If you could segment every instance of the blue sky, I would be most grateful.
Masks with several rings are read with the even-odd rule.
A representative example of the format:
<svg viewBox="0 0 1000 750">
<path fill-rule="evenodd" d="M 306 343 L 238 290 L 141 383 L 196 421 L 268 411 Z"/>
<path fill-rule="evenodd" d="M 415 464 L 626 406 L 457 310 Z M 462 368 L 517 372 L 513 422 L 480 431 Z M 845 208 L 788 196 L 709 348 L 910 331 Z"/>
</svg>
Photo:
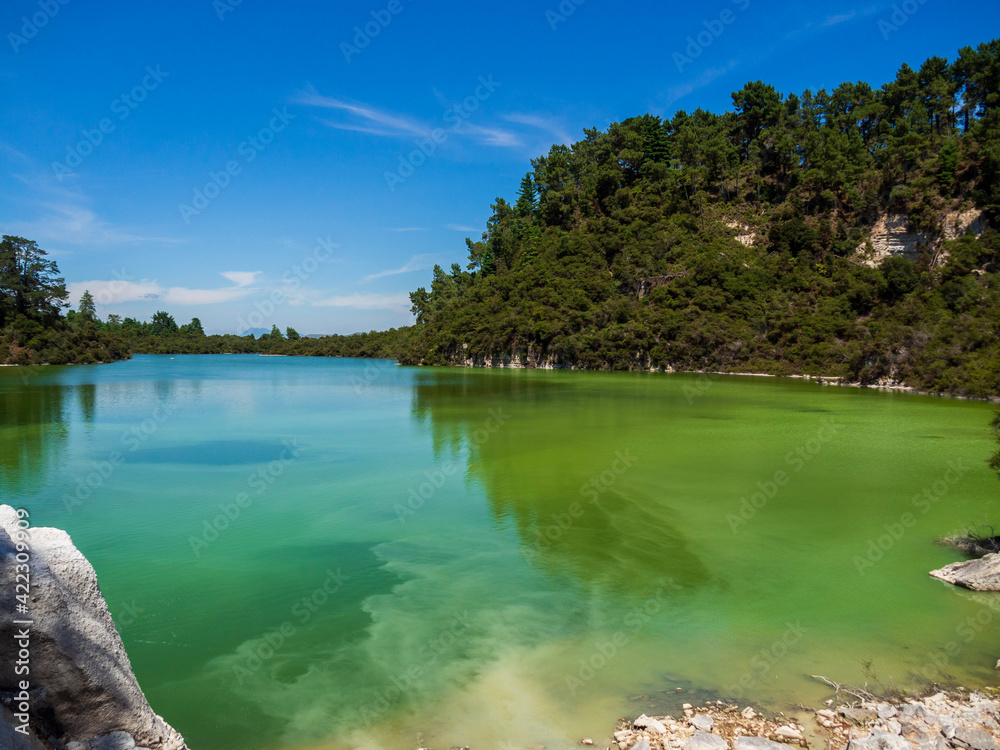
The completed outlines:
<svg viewBox="0 0 1000 750">
<path fill-rule="evenodd" d="M 988 40 L 1000 30 L 1000 3 L 983 2 L 809 3 L 721 0 L 705 3 L 560 1 L 481 3 L 393 0 L 278 3 L 261 0 L 177 0 L 171 3 L 64 0 L 9 0 L 0 11 L 0 171 L 0 232 L 33 238 L 57 260 L 74 299 L 87 287 L 98 297 L 98 311 L 148 319 L 158 308 L 170 311 L 181 324 L 197 315 L 209 332 L 235 332 L 242 327 L 292 326 L 302 333 L 344 333 L 410 324 L 408 292 L 429 282 L 432 264 L 466 263 L 465 236 L 479 237 L 495 196 L 512 199 L 531 160 L 556 143 L 578 140 L 586 129 L 647 112 L 669 117 L 678 109 L 724 111 L 742 84 L 762 78 L 786 94 L 861 79 L 880 86 L 905 61 L 915 65 L 933 54 L 953 59 L 958 48 Z"/>
</svg>

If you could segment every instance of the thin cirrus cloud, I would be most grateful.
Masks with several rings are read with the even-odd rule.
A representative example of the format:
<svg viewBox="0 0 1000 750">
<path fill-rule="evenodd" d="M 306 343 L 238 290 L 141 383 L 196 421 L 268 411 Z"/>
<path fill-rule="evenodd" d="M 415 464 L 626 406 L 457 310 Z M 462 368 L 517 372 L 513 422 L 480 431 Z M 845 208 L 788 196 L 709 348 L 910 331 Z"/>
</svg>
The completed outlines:
<svg viewBox="0 0 1000 750">
<path fill-rule="evenodd" d="M 667 91 L 664 108 L 669 107 L 679 100 L 699 89 L 709 85 L 717 79 L 727 74 L 739 64 L 739 60 L 730 60 L 727 64 L 706 70 L 693 79 L 683 84 L 673 87 Z"/>
<path fill-rule="evenodd" d="M 561 123 L 551 117 L 530 113 L 515 113 L 504 114 L 503 120 L 537 129 L 554 137 L 558 143 L 565 145 L 572 145 L 573 138 Z"/>
<path fill-rule="evenodd" d="M 429 256 L 424 256 L 416 255 L 400 268 L 390 269 L 365 276 L 361 281 L 368 282 L 382 278 L 414 272 L 427 270 L 429 261 Z"/>
<path fill-rule="evenodd" d="M 191 289 L 180 287 L 172 287 L 167 290 L 163 298 L 166 303 L 182 306 L 208 305 L 229 302 L 241 299 L 249 294 L 253 290 L 239 287 L 218 289 Z"/>
<path fill-rule="evenodd" d="M 853 9 L 848 12 L 826 16 L 820 23 L 811 21 L 785 34 L 783 39 L 795 42 L 802 42 L 814 36 L 859 18 L 870 16 L 880 11 L 878 5 L 874 5 L 860 9 Z M 773 48 L 769 51 L 773 53 Z"/>
<path fill-rule="evenodd" d="M 822 28 L 826 28 L 834 26 L 853 20 L 857 15 L 857 11 L 851 11 L 851 12 L 844 14 L 829 16 L 822 24 Z"/>
<path fill-rule="evenodd" d="M 256 282 L 256 277 L 261 273 L 256 271 L 254 272 L 230 271 L 221 273 L 222 276 L 238 286 L 243 287 L 251 285 Z"/>
<path fill-rule="evenodd" d="M 339 112 L 351 117 L 353 121 L 340 121 L 321 119 L 323 123 L 332 128 L 359 132 L 388 137 L 425 137 L 431 134 L 433 128 L 419 121 L 359 102 L 351 102 L 319 94 L 315 89 L 311 89 L 295 99 L 298 104 Z"/>
<path fill-rule="evenodd" d="M 118 279 L 114 280 L 94 280 L 82 282 L 74 282 L 66 285 L 72 302 L 77 304 L 84 291 L 90 291 L 99 305 L 119 304 L 129 302 L 152 300 L 160 299 L 164 292 L 164 288 L 154 281 L 146 280 L 136 281 Z"/>
<path fill-rule="evenodd" d="M 483 126 L 467 121 L 460 121 L 459 125 L 452 129 L 473 138 L 482 145 L 508 148 L 519 147 L 523 145 L 522 138 L 517 134 L 504 128 Z"/>
<path fill-rule="evenodd" d="M 183 287 L 164 287 L 155 281 L 146 279 L 139 281 L 127 280 L 123 278 L 112 280 L 93 280 L 68 284 L 67 289 L 73 302 L 77 304 L 84 291 L 90 291 L 99 305 L 109 305 L 141 301 L 160 300 L 165 303 L 181 306 L 191 306 L 217 304 L 234 301 L 243 298 L 255 290 L 251 286 L 260 272 L 248 272 L 232 271 L 221 273 L 223 277 L 233 282 L 234 286 L 214 289 L 191 289 Z"/>
<path fill-rule="evenodd" d="M 475 232 L 479 230 L 476 227 L 454 223 L 448 223 L 440 226 L 447 231 L 470 232 Z M 406 227 L 402 228 L 393 228 L 388 231 L 403 233 L 404 232 L 419 232 L 430 231 L 431 227 Z"/>
<path fill-rule="evenodd" d="M 57 183 L 53 175 L 26 156 L 4 144 L 0 144 L 0 154 L 24 162 L 23 169 L 10 175 L 27 188 L 31 196 L 32 218 L 28 220 L 16 221 L 2 227 L 4 233 L 31 238 L 49 250 L 45 245 L 101 245 L 155 242 L 170 244 L 177 243 L 177 239 L 138 235 L 116 226 L 102 219 L 88 207 L 89 199 L 79 192 Z"/>
<path fill-rule="evenodd" d="M 404 293 L 398 294 L 356 294 L 341 296 L 336 296 L 314 302 L 312 306 L 321 307 L 350 308 L 362 310 L 408 310 L 412 304 L 408 295 Z"/>
<path fill-rule="evenodd" d="M 431 137 L 436 130 L 468 139 L 480 145 L 502 148 L 523 148 L 526 142 L 536 140 L 539 133 L 546 133 L 564 143 L 570 142 L 571 138 L 561 124 L 552 118 L 532 113 L 511 113 L 502 116 L 498 122 L 488 120 L 484 113 L 478 112 L 469 117 L 447 117 L 443 114 L 439 121 L 431 122 L 383 109 L 371 104 L 327 96 L 311 88 L 295 98 L 295 103 L 329 112 L 330 116 L 316 118 L 323 124 L 333 129 L 363 133 L 375 136 L 406 139 Z M 451 112 L 456 105 L 449 103 L 442 95 L 436 94 L 445 113 Z M 506 125 L 512 124 L 521 126 L 521 132 Z"/>
<path fill-rule="evenodd" d="M 177 241 L 169 238 L 141 236 L 124 231 L 99 218 L 93 211 L 78 205 L 66 204 L 42 203 L 45 214 L 36 220 L 25 222 L 17 222 L 5 228 L 5 232 L 32 238 L 41 244 L 48 243 L 75 245 L 92 245 L 115 244 L 133 242 L 152 242 L 173 243 Z"/>
</svg>

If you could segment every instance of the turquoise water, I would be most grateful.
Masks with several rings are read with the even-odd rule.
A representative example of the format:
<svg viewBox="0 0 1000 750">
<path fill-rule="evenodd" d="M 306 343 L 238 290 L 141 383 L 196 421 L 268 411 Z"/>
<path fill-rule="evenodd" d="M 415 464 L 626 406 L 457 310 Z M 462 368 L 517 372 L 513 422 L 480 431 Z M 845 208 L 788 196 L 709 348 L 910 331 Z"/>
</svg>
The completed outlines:
<svg viewBox="0 0 1000 750">
<path fill-rule="evenodd" d="M 650 374 L 400 368 L 387 362 L 242 356 L 142 357 L 108 366 L 0 370 L 0 475 L 5 501 L 30 509 L 34 525 L 64 527 L 93 564 L 138 676 L 153 706 L 197 748 L 398 747 L 573 745 L 583 736 L 606 737 L 617 717 L 717 697 L 776 706 L 827 696 L 812 674 L 877 687 L 911 687 L 929 680 L 991 685 L 1000 650 L 992 598 L 951 588 L 929 578 L 926 572 L 958 558 L 933 540 L 968 524 L 996 522 L 1000 484 L 983 462 L 992 452 L 989 405 L 773 379 Z"/>
</svg>

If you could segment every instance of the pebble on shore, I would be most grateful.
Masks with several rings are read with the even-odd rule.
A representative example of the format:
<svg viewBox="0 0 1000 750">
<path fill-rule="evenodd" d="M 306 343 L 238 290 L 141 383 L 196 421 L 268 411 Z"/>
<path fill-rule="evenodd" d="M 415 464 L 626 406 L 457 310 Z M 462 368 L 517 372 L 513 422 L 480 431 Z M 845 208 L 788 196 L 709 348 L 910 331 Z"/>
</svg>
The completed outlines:
<svg viewBox="0 0 1000 750">
<path fill-rule="evenodd" d="M 696 708 L 684 703 L 684 718 L 641 716 L 631 721 L 621 720 L 607 750 L 789 750 L 793 747 L 809 747 L 809 739 L 820 740 L 827 750 L 996 750 L 1000 750 L 1000 700 L 978 693 L 949 695 L 938 693 L 928 697 L 900 702 L 870 701 L 832 707 L 832 701 L 813 713 L 814 726 L 809 728 L 780 716 L 776 719 L 767 719 L 752 708 L 718 703 Z"/>
</svg>

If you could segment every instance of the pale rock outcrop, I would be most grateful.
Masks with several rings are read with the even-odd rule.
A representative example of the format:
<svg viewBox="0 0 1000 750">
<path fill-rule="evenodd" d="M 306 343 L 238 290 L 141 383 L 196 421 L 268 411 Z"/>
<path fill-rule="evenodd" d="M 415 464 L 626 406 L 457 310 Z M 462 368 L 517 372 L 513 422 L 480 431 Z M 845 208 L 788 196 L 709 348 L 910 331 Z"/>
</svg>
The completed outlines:
<svg viewBox="0 0 1000 750">
<path fill-rule="evenodd" d="M 881 215 L 871 229 L 869 240 L 859 246 L 856 251 L 864 263 L 872 267 L 878 266 L 885 258 L 899 254 L 914 260 L 922 248 L 927 248 L 935 254 L 935 262 L 940 265 L 947 256 L 940 252 L 945 241 L 956 239 L 964 234 L 970 227 L 977 237 L 986 228 L 981 209 L 969 209 L 948 211 L 943 216 L 940 233 L 933 234 L 913 231 L 908 218 L 905 214 L 897 212 L 887 212 Z"/>
<path fill-rule="evenodd" d="M 977 559 L 961 562 L 952 563 L 940 569 L 931 571 L 930 575 L 946 582 L 976 591 L 1000 591 L 1000 553 L 992 553 Z"/>
<path fill-rule="evenodd" d="M 711 716 L 704 714 L 696 714 L 689 719 L 689 723 L 697 729 L 706 732 L 710 732 L 714 724 L 714 720 Z"/>
<path fill-rule="evenodd" d="M 659 720 L 648 717 L 644 714 L 633 721 L 633 726 L 640 729 L 646 729 L 652 732 L 662 734 L 667 731 L 664 725 Z"/>
<path fill-rule="evenodd" d="M 28 528 L 30 552 L 30 598 L 27 615 L 16 613 L 15 589 L 17 541 L 21 530 L 16 512 L 10 506 L 0 505 L 0 696 L 13 697 L 23 677 L 13 672 L 17 653 L 15 620 L 30 620 L 30 724 L 41 747 L 55 746 L 53 742 L 96 750 L 137 746 L 154 750 L 185 750 L 183 738 L 151 709 L 133 673 L 131 665 L 100 590 L 93 567 L 63 530 L 48 528 Z M 10 713 L 0 717 L 0 738 L 9 729 Z M 24 748 L 35 750 L 36 745 L 26 744 Z"/>
<path fill-rule="evenodd" d="M 695 733 L 685 745 L 683 750 L 728 750 L 728 745 L 726 740 L 716 735 L 704 732 L 696 729 Z"/>
<path fill-rule="evenodd" d="M 746 223 L 734 221 L 727 221 L 726 226 L 731 229 L 737 230 L 736 241 L 745 246 L 750 247 L 756 244 L 758 237 L 757 233 Z"/>
<path fill-rule="evenodd" d="M 777 742 L 760 737 L 748 737 L 740 736 L 733 739 L 733 746 L 734 750 L 789 750 L 789 746 L 785 744 Z"/>
</svg>

